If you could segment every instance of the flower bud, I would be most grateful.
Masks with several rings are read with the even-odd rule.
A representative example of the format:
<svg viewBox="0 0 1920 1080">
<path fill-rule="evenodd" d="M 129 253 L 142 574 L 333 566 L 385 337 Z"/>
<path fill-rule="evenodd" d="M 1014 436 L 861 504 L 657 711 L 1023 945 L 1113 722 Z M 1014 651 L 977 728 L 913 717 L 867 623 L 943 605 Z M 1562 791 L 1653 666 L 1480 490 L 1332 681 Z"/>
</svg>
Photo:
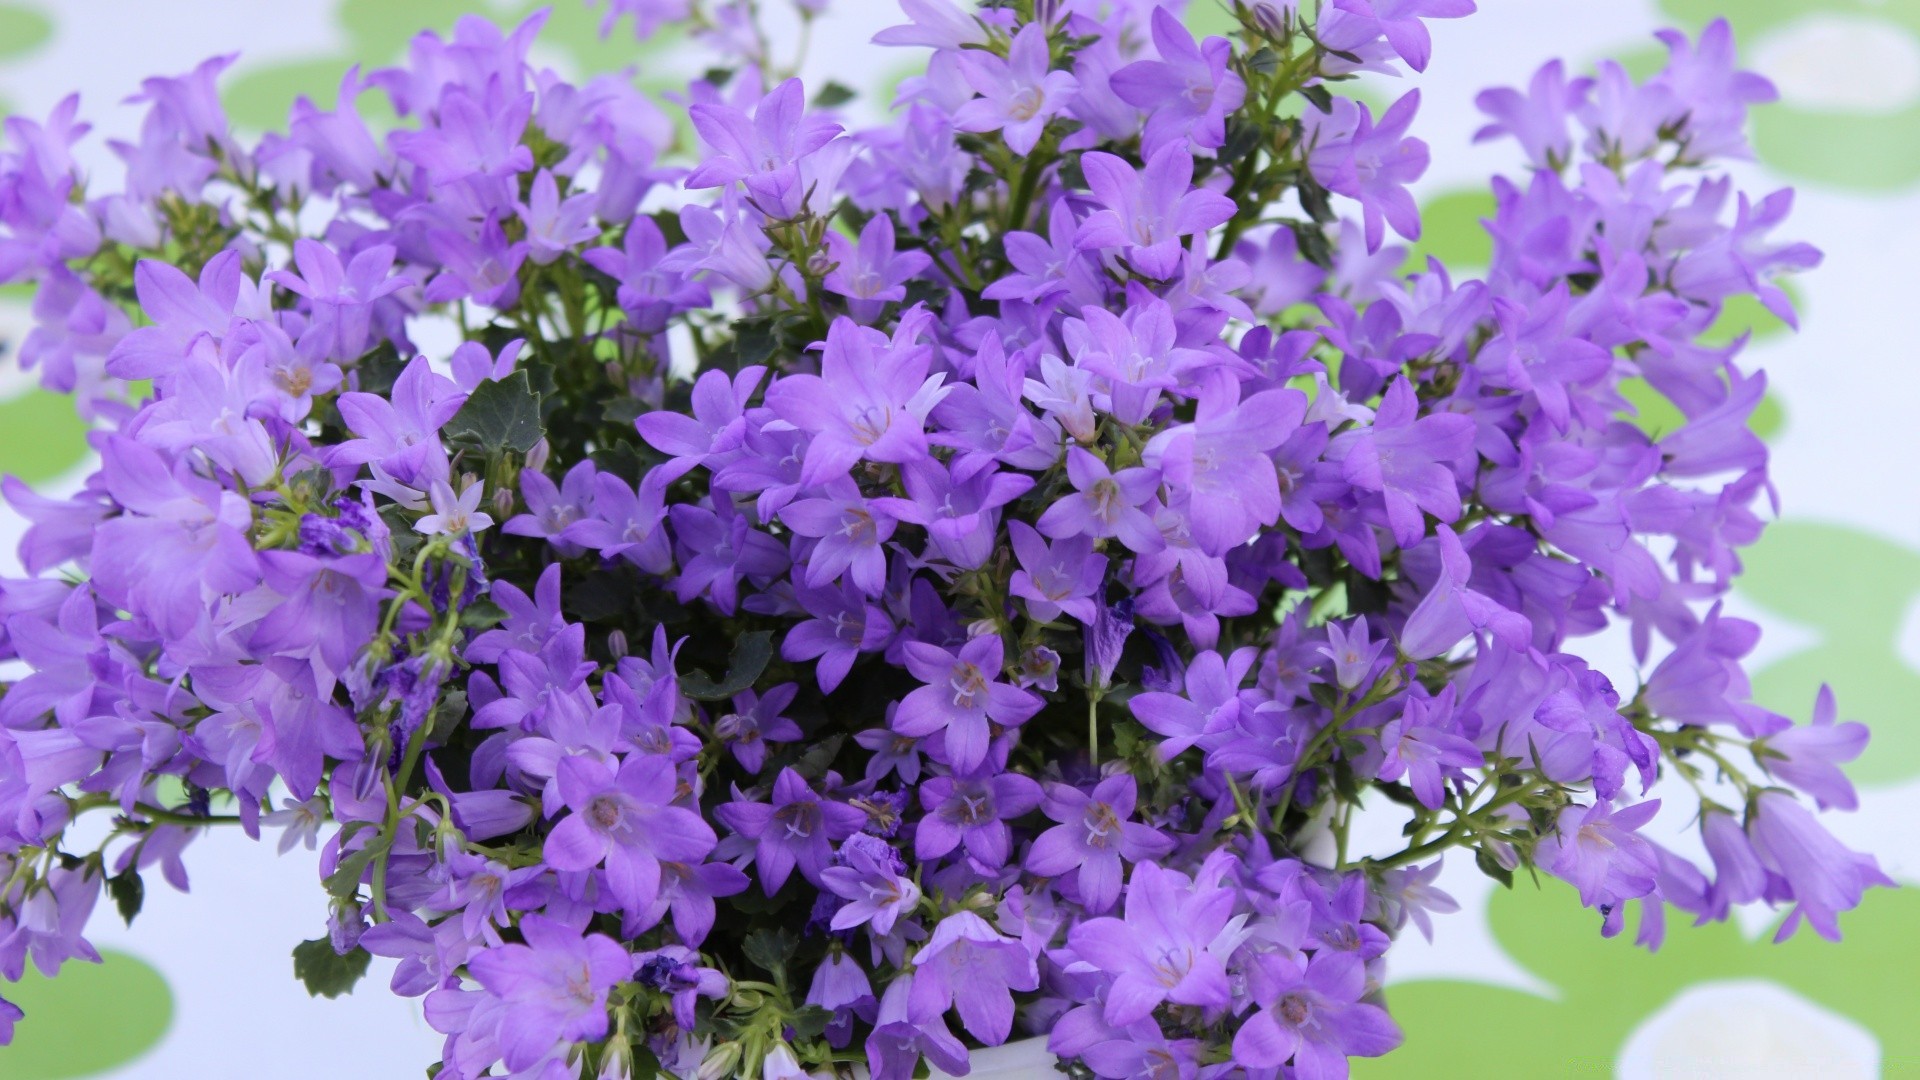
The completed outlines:
<svg viewBox="0 0 1920 1080">
<path fill-rule="evenodd" d="M 728 1042 L 715 1047 L 710 1051 L 702 1062 L 696 1074 L 696 1080 L 722 1080 L 722 1078 L 733 1076 L 741 1055 L 741 1045 L 737 1042 Z"/>
<path fill-rule="evenodd" d="M 543 437 L 528 451 L 525 460 L 525 467 L 535 471 L 544 471 L 551 455 L 551 446 L 547 439 Z"/>
</svg>

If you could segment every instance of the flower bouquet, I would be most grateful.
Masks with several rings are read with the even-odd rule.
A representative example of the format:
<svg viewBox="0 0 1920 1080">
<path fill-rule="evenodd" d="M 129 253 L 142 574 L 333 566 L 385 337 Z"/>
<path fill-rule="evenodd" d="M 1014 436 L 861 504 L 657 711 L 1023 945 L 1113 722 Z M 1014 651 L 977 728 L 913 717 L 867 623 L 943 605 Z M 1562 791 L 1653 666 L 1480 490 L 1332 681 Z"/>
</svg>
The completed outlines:
<svg viewBox="0 0 1920 1080">
<path fill-rule="evenodd" d="M 189 842 L 216 826 L 319 845 L 332 919 L 292 960 L 314 994 L 346 992 L 380 955 L 447 1042 L 430 1076 L 908 1078 L 1030 1034 L 1075 1077 L 1336 1077 L 1400 1041 L 1380 991 L 1392 936 L 1455 906 L 1433 883 L 1448 852 L 1509 885 L 1546 873 L 1572 882 L 1602 932 L 1659 944 L 1668 904 L 1706 921 L 1764 902 L 1825 935 L 1882 875 L 1805 807 L 1852 808 L 1843 764 L 1867 738 L 1823 696 L 1804 725 L 1751 703 L 1740 665 L 1757 631 L 1718 606 L 1761 526 L 1767 450 L 1746 424 L 1766 385 L 1708 330 L 1742 296 L 1792 321 L 1777 275 L 1816 264 L 1813 248 L 1771 240 L 1791 193 L 1750 200 L 1720 170 L 1769 84 L 1736 68 L 1727 27 L 1664 36 L 1668 66 L 1640 83 L 1615 64 L 1481 95 L 1489 136 L 1518 142 L 1527 175 L 1493 180 L 1492 264 L 1480 281 L 1405 262 L 1429 148 L 1411 135 L 1417 91 L 1379 108 L 1343 90 L 1429 62 L 1428 19 L 1469 15 L 1472 0 L 1230 3 L 1232 36 L 1195 38 L 1174 6 L 1130 0 L 901 1 L 908 20 L 874 39 L 927 56 L 880 126 L 847 130 L 848 89 L 793 79 L 753 3 L 614 0 L 607 22 L 687 28 L 723 61 L 662 106 L 619 75 L 573 84 L 528 62 L 542 18 L 505 32 L 476 17 L 415 40 L 403 67 L 345 77 L 333 109 L 301 99 L 284 131 L 242 140 L 223 117 L 215 82 L 231 57 L 143 85 L 147 114 L 116 194 L 85 186 L 71 151 L 87 131 L 70 99 L 44 123 L 9 119 L 0 167 L 0 282 L 34 282 L 36 327 L 19 356 L 94 421 L 100 468 L 63 498 L 7 482 L 28 577 L 0 581 L 0 657 L 21 662 L 0 703 L 0 975 L 96 958 L 82 931 L 102 897 L 132 921 L 152 870 L 184 889 Z M 1638 686 L 1617 685 L 1578 651 L 1603 630 L 1631 643 Z M 384 94 L 399 122 L 377 136 L 359 105 Z M 1656 401 L 1678 418 L 1662 431 L 1635 414 Z"/>
</svg>

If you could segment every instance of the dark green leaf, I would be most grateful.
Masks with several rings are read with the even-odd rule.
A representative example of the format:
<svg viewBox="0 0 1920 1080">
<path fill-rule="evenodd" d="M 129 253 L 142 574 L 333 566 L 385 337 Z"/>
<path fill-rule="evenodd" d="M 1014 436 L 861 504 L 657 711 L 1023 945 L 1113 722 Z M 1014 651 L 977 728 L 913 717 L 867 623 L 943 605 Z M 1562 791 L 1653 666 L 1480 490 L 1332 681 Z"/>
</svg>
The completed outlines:
<svg viewBox="0 0 1920 1080">
<path fill-rule="evenodd" d="M 834 1016 L 831 1012 L 818 1006 L 809 1005 L 803 1007 L 793 1014 L 790 1023 L 797 1039 L 810 1039 L 820 1036 Z"/>
<path fill-rule="evenodd" d="M 836 757 L 845 739 L 844 734 L 837 734 L 812 744 L 800 756 L 794 768 L 804 777 L 816 778 L 824 775 Z"/>
<path fill-rule="evenodd" d="M 646 403 L 638 397 L 618 397 L 605 404 L 602 409 L 602 420 L 610 425 L 623 426 L 632 425 L 639 415 L 648 410 Z"/>
<path fill-rule="evenodd" d="M 563 610 L 574 619 L 585 622 L 621 622 L 635 614 L 639 606 L 638 578 L 627 566 L 617 566 L 611 569 L 590 571 L 567 588 L 563 595 Z"/>
<path fill-rule="evenodd" d="M 837 82 L 828 82 L 816 93 L 813 104 L 816 108 L 829 109 L 843 105 L 857 96 L 854 90 Z"/>
<path fill-rule="evenodd" d="M 490 600 L 481 598 L 465 606 L 460 613 L 459 620 L 462 628 L 479 630 L 492 629 L 505 619 L 505 611 Z"/>
<path fill-rule="evenodd" d="M 782 928 L 756 930 L 747 936 L 742 944 L 742 952 L 748 960 L 771 974 L 781 974 L 797 948 L 797 941 L 791 933 Z"/>
<path fill-rule="evenodd" d="M 460 410 L 444 428 L 448 438 L 493 453 L 509 450 L 524 454 L 542 438 L 544 433 L 540 421 L 540 397 L 532 390 L 525 370 L 518 370 L 504 379 L 481 382 Z"/>
<path fill-rule="evenodd" d="M 334 872 L 323 879 L 324 886 L 331 895 L 349 897 L 355 894 L 373 859 L 390 848 L 392 841 L 386 834 L 380 834 L 365 845 L 342 856 Z"/>
<path fill-rule="evenodd" d="M 1300 87 L 1299 92 L 1305 97 L 1323 113 L 1331 113 L 1333 108 L 1331 94 L 1324 85 L 1317 84 Z"/>
<path fill-rule="evenodd" d="M 763 365 L 776 351 L 778 344 L 775 328 L 769 320 L 749 320 L 739 324 L 733 344 L 735 357 L 739 366 Z"/>
<path fill-rule="evenodd" d="M 737 639 L 730 654 L 727 674 L 723 680 L 716 683 L 704 671 L 694 670 L 680 677 L 680 689 L 687 697 L 704 701 L 724 700 L 750 688 L 763 672 L 772 655 L 772 633 L 764 630 L 747 633 Z"/>
<path fill-rule="evenodd" d="M 363 948 L 357 947 L 343 957 L 335 951 L 328 937 L 303 942 L 293 950 L 294 972 L 312 996 L 335 998 L 349 992 L 370 966 L 371 955 Z"/>
<path fill-rule="evenodd" d="M 1488 850 L 1483 848 L 1475 850 L 1475 865 L 1486 875 L 1509 889 L 1513 887 L 1513 876 L 1512 871 L 1502 866 Z"/>
<path fill-rule="evenodd" d="M 144 900 L 144 886 L 142 878 L 132 866 L 125 871 L 106 880 L 107 889 L 124 921 L 129 926 L 140 911 Z"/>
</svg>

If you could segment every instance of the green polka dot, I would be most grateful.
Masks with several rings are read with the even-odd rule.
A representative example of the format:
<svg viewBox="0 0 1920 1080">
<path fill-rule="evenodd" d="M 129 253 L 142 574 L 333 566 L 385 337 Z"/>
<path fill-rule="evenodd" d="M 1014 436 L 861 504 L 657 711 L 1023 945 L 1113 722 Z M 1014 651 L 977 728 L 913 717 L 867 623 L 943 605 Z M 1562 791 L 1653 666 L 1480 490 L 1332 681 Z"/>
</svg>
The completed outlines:
<svg viewBox="0 0 1920 1080">
<path fill-rule="evenodd" d="M 1873 734 L 1866 752 L 1846 770 L 1857 783 L 1892 784 L 1920 775 L 1920 725 L 1913 722 L 1913 703 L 1920 700 L 1920 674 L 1898 655 L 1898 642 L 1908 611 L 1920 596 L 1920 552 L 1852 528 L 1788 520 L 1770 525 L 1759 543 L 1744 552 L 1745 572 L 1736 588 L 1747 600 L 1815 632 L 1815 643 L 1752 673 L 1754 699 L 1763 706 L 1804 721 L 1823 681 L 1833 686 L 1842 718 L 1866 722 Z"/>
<path fill-rule="evenodd" d="M 85 440 L 90 426 L 78 416 L 71 397 L 35 388 L 20 396 L 0 403 L 0 472 L 15 475 L 30 483 L 40 483 L 63 475 L 85 460 L 91 451 Z"/>
<path fill-rule="evenodd" d="M 1496 940 L 1515 962 L 1551 989 L 1544 995 L 1463 980 L 1423 980 L 1388 986 L 1385 1003 L 1406 1034 L 1405 1045 L 1384 1058 L 1352 1061 L 1355 1080 L 1422 1080 L 1496 1076 L 1611 1076 L 1622 1046 L 1635 1028 L 1689 985 L 1718 980 L 1757 979 L 1778 984 L 1869 1029 L 1881 1042 L 1885 1077 L 1920 1077 L 1920 1028 L 1911 1021 L 1911 974 L 1920 960 L 1920 898 L 1910 890 L 1873 890 L 1859 909 L 1840 916 L 1846 954 L 1804 927 L 1789 942 L 1751 941 L 1731 924 L 1692 927 L 1690 915 L 1669 910 L 1665 945 L 1653 954 L 1631 944 L 1637 911 L 1629 914 L 1629 930 L 1613 940 L 1600 937 L 1600 915 L 1581 907 L 1571 887 L 1544 877 L 1541 888 L 1522 878 L 1512 890 L 1495 890 L 1487 914 Z"/>
<path fill-rule="evenodd" d="M 1429 255 L 1437 257 L 1456 275 L 1466 271 L 1483 271 L 1491 264 L 1492 238 L 1481 222 L 1496 214 L 1496 202 L 1490 189 L 1480 188 L 1451 191 L 1434 196 L 1420 207 L 1422 235 L 1411 247 L 1403 268 L 1405 272 L 1425 272 Z"/>
<path fill-rule="evenodd" d="M 30 53 L 45 43 L 52 35 L 53 26 L 44 15 L 32 9 L 12 4 L 0 4 L 0 59 L 8 59 Z"/>
<path fill-rule="evenodd" d="M 172 992 L 159 972 L 142 960 L 124 953 L 102 950 L 103 964 L 69 962 L 55 979 L 47 979 L 30 969 L 23 982 L 3 988 L 6 997 L 25 1011 L 26 1017 L 16 1025 L 14 1043 L 0 1049 L 0 1075 L 10 1080 L 66 1080 L 91 1076 L 132 1063 L 159 1043 L 172 1021 L 174 1006 Z"/>
</svg>

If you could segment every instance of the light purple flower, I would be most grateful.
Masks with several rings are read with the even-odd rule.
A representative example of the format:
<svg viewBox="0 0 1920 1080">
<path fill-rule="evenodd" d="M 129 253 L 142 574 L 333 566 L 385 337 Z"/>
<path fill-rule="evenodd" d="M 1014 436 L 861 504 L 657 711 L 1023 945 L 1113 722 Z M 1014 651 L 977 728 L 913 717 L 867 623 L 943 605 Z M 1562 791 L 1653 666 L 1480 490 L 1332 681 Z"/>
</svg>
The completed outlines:
<svg viewBox="0 0 1920 1080">
<path fill-rule="evenodd" d="M 679 783 L 670 760 L 648 754 L 630 757 L 615 770 L 580 754 L 561 758 L 556 773 L 560 796 L 572 813 L 555 825 L 546 840 L 542 853 L 548 864 L 561 871 L 581 871 L 605 864 L 607 887 L 616 901 L 630 911 L 645 910 L 659 894 L 662 861 L 697 862 L 718 842 L 712 828 L 695 812 L 673 804 Z"/>
<path fill-rule="evenodd" d="M 959 54 L 960 67 L 969 85 L 981 96 L 963 106 L 953 114 L 953 125 L 961 131 L 980 132 L 1001 131 L 1009 148 L 1023 157 L 1032 151 L 1050 119 L 1063 110 L 1079 86 L 1071 72 L 1049 70 L 1051 61 L 1046 28 L 1039 23 L 1028 23 L 1013 37 L 1006 60 L 986 50 L 962 50 Z"/>
<path fill-rule="evenodd" d="M 959 772 L 972 772 L 985 760 L 993 727 L 1014 728 L 1029 720 L 1045 704 L 1039 696 L 1003 681 L 1004 645 L 998 634 L 988 634 L 968 640 L 957 652 L 919 641 L 907 641 L 904 646 L 905 667 L 924 684 L 903 699 L 892 721 L 895 732 L 920 738 L 944 731 L 944 751 L 950 765 Z"/>
<path fill-rule="evenodd" d="M 1166 280 L 1179 268 L 1187 235 L 1202 234 L 1234 216 L 1234 203 L 1218 192 L 1192 188 L 1193 156 L 1177 143 L 1170 143 L 1148 158 L 1144 169 L 1137 171 L 1123 160 L 1105 152 L 1088 152 L 1080 162 L 1094 198 L 1103 208 L 1082 222 L 1076 242 L 1081 250 L 1115 250 L 1123 252 L 1131 267 L 1148 278 Z"/>
<path fill-rule="evenodd" d="M 1124 864 L 1159 858 L 1172 851 L 1173 841 L 1149 825 L 1132 820 L 1137 799 L 1137 787 L 1133 776 L 1123 774 L 1104 778 L 1090 793 L 1061 783 L 1050 784 L 1041 808 L 1047 817 L 1059 823 L 1037 836 L 1024 861 L 1029 872 L 1055 878 L 1074 872 L 1080 901 L 1089 913 L 1098 915 L 1110 909 L 1120 896 Z"/>
</svg>

